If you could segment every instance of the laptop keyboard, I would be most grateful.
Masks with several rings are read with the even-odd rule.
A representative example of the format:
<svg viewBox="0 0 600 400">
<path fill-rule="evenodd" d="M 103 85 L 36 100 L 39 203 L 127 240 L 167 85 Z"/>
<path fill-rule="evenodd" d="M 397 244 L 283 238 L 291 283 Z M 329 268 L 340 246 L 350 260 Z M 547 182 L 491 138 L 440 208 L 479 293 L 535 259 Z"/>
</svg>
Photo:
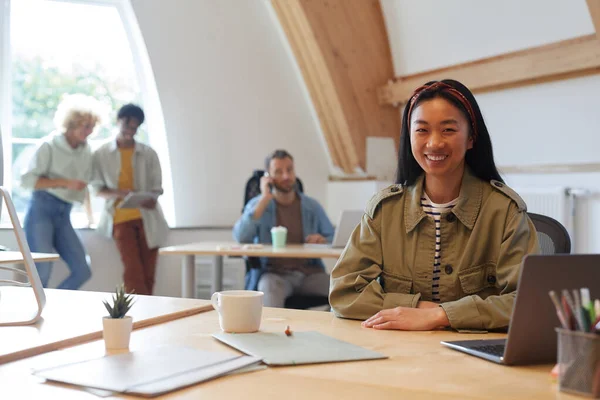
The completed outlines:
<svg viewBox="0 0 600 400">
<path fill-rule="evenodd" d="M 505 348 L 505 344 L 497 344 L 495 345 L 490 345 L 472 346 L 471 348 L 474 350 L 500 357 L 503 357 Z"/>
</svg>

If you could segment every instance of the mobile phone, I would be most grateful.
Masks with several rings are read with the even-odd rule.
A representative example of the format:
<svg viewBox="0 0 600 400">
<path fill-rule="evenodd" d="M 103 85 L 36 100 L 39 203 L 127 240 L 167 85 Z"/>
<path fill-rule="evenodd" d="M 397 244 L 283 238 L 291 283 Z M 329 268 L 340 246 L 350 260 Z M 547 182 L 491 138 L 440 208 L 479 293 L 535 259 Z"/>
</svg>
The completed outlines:
<svg viewBox="0 0 600 400">
<path fill-rule="evenodd" d="M 269 173 L 265 171 L 263 175 L 263 176 L 268 178 L 270 176 Z M 270 191 L 273 191 L 273 184 L 271 183 L 268 184 L 269 186 Z"/>
</svg>

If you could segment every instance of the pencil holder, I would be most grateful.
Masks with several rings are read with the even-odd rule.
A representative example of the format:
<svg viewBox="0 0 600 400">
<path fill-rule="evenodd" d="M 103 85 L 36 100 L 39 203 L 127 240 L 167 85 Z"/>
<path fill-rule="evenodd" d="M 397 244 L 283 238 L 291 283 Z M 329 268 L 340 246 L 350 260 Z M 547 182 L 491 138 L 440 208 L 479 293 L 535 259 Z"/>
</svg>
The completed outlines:
<svg viewBox="0 0 600 400">
<path fill-rule="evenodd" d="M 600 335 L 598 334 L 580 332 L 557 328 L 558 340 L 558 354 L 559 374 L 558 379 L 560 391 L 581 395 L 594 398 L 600 398 Z"/>
</svg>

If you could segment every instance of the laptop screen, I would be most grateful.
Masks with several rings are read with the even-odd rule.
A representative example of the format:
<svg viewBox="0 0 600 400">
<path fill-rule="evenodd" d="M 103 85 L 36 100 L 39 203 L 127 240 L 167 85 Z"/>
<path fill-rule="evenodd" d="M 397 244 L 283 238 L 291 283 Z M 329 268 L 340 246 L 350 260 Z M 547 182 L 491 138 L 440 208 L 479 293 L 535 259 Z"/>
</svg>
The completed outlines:
<svg viewBox="0 0 600 400">
<path fill-rule="evenodd" d="M 352 233 L 356 227 L 360 222 L 363 215 L 364 215 L 364 210 L 343 210 L 340 214 L 338 220 L 332 245 L 332 247 L 345 247 Z"/>
</svg>

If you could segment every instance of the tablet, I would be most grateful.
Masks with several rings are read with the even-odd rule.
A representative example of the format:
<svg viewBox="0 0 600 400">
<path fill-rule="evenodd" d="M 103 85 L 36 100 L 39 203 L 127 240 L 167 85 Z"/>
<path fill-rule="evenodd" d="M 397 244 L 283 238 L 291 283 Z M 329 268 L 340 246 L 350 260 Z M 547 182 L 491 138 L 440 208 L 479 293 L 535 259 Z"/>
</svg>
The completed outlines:
<svg viewBox="0 0 600 400">
<path fill-rule="evenodd" d="M 142 203 L 150 199 L 157 200 L 160 194 L 156 192 L 130 192 L 123 200 L 123 201 L 118 204 L 117 208 L 141 208 Z"/>
</svg>

